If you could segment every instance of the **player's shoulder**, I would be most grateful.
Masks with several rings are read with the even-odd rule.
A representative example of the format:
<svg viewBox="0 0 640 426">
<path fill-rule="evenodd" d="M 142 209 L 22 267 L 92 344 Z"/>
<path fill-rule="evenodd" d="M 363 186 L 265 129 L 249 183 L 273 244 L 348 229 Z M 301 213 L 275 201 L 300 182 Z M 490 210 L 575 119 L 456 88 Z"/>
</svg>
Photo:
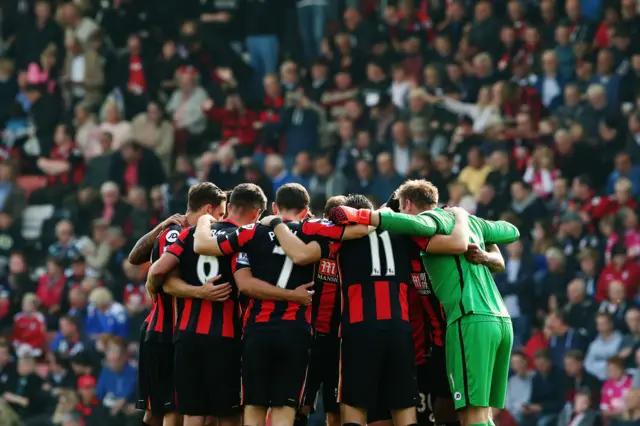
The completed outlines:
<svg viewBox="0 0 640 426">
<path fill-rule="evenodd" d="M 175 224 L 171 224 L 162 231 L 158 238 L 160 240 L 164 239 L 165 243 L 171 244 L 175 243 L 183 230 L 181 226 Z M 189 227 L 185 229 L 190 229 Z"/>
<path fill-rule="evenodd" d="M 225 220 L 216 222 L 211 226 L 212 231 L 215 235 L 222 234 L 229 234 L 235 232 L 240 226 L 234 222 Z"/>
</svg>

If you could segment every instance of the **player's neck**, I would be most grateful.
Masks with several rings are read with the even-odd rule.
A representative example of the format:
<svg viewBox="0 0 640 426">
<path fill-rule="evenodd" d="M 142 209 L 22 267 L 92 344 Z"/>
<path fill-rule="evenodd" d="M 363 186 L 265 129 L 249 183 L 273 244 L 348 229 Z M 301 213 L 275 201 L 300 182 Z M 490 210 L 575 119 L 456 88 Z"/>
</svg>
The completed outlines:
<svg viewBox="0 0 640 426">
<path fill-rule="evenodd" d="M 191 226 L 196 226 L 199 218 L 200 216 L 198 213 L 189 211 L 185 214 L 185 216 L 190 227 Z"/>
<path fill-rule="evenodd" d="M 295 221 L 302 220 L 298 217 L 300 216 L 300 212 L 291 211 L 285 210 L 280 210 L 277 215 L 284 220 L 291 220 Z"/>
<path fill-rule="evenodd" d="M 252 217 L 244 217 L 241 215 L 233 214 L 229 214 L 229 215 L 226 219 L 227 221 L 232 222 L 238 225 L 239 226 L 243 226 L 248 225 L 255 222 Z"/>
</svg>

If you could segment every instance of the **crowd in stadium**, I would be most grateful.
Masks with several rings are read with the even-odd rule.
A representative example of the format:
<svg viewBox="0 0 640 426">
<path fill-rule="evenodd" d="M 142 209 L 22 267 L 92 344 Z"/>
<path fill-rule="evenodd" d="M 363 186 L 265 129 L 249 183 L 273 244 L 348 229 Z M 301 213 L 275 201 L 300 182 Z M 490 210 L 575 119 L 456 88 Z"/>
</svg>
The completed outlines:
<svg viewBox="0 0 640 426">
<path fill-rule="evenodd" d="M 260 185 L 270 203 L 283 183 L 300 183 L 310 192 L 312 211 L 319 217 L 329 197 L 351 193 L 365 194 L 379 207 L 405 179 L 427 179 L 438 187 L 442 204 L 462 207 L 481 218 L 506 220 L 519 228 L 521 240 L 501 248 L 507 269 L 494 277 L 512 318 L 515 338 L 506 408 L 493 412 L 496 425 L 640 425 L 640 225 L 638 218 L 640 180 L 640 6 L 633 0 L 402 0 L 396 1 L 286 0 L 219 0 L 146 2 L 142 0 L 3 0 L 0 4 L 0 124 L 0 331 L 0 425 L 60 426 L 139 424 L 142 413 L 136 410 L 136 362 L 140 327 L 152 305 L 145 289 L 147 266 L 134 266 L 126 259 L 136 240 L 175 213 L 184 212 L 190 185 L 207 180 L 228 191 L 243 181 Z"/>
</svg>

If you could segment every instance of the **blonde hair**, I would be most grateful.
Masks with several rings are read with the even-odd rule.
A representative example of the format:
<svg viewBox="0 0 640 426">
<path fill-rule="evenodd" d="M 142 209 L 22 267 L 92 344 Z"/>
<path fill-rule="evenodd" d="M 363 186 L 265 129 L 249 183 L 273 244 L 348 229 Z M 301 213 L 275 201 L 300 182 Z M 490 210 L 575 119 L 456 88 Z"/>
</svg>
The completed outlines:
<svg viewBox="0 0 640 426">
<path fill-rule="evenodd" d="M 105 306 L 110 305 L 113 301 L 113 297 L 111 292 L 107 289 L 103 287 L 98 287 L 91 291 L 89 298 L 90 303 L 96 306 Z"/>
<path fill-rule="evenodd" d="M 546 259 L 554 259 L 554 258 L 560 262 L 564 265 L 566 262 L 566 258 L 563 252 L 559 248 L 555 247 L 551 247 L 546 250 L 545 255 Z"/>
<path fill-rule="evenodd" d="M 36 295 L 35 293 L 26 293 L 23 297 L 23 303 L 30 303 L 34 304 L 37 308 L 40 304 L 40 300 Z"/>
<path fill-rule="evenodd" d="M 614 189 L 617 190 L 624 191 L 622 190 L 630 191 L 632 188 L 632 184 L 631 182 L 628 178 L 622 177 L 614 184 Z"/>
</svg>

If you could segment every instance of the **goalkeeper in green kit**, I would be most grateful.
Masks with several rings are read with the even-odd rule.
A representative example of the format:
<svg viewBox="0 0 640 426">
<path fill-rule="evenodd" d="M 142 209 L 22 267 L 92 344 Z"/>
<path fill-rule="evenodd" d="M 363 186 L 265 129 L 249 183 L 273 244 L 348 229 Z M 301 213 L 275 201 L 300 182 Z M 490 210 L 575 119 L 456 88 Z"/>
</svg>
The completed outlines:
<svg viewBox="0 0 640 426">
<path fill-rule="evenodd" d="M 447 330 L 445 344 L 446 365 L 452 397 L 463 426 L 492 424 L 489 415 L 490 407 L 500 408 L 504 406 L 513 337 L 511 320 L 488 267 L 468 261 L 464 255 L 435 255 L 426 253 L 427 242 L 421 255 L 435 294 L 444 308 L 447 319 Z M 415 180 L 406 182 L 396 192 L 402 214 L 386 211 L 357 210 L 346 207 L 336 207 L 330 217 L 336 224 L 356 223 L 374 226 L 391 232 L 418 237 L 431 237 L 436 234 L 450 235 L 455 222 L 453 214 L 438 208 L 438 191 L 434 185 L 427 181 Z M 492 222 L 473 216 L 468 216 L 468 234 L 464 236 L 464 244 L 472 243 L 484 250 L 486 244 L 504 244 L 513 242 L 520 237 L 516 227 L 506 222 Z"/>
</svg>

